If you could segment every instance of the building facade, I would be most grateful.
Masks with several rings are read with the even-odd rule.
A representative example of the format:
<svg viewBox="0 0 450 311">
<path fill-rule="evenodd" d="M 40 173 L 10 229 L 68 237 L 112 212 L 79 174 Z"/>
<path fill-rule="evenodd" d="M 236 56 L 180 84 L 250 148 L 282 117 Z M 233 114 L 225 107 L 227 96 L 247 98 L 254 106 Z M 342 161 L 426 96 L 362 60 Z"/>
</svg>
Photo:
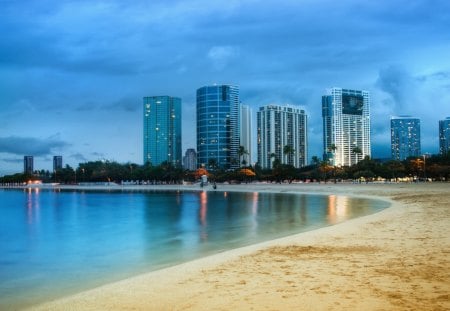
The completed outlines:
<svg viewBox="0 0 450 311">
<path fill-rule="evenodd" d="M 33 174 L 34 170 L 34 160 L 33 156 L 24 156 L 24 173 L 27 174 Z"/>
<path fill-rule="evenodd" d="M 53 170 L 54 172 L 58 170 L 61 170 L 63 167 L 63 160 L 62 156 L 54 156 L 53 159 Z"/>
<path fill-rule="evenodd" d="M 182 157 L 181 144 L 182 140 L 181 133 L 181 99 L 176 97 L 164 96 L 143 97 L 143 160 L 144 164 L 149 163 L 155 166 L 159 165 L 164 162 L 166 162 L 178 167 L 182 165 Z"/>
<path fill-rule="evenodd" d="M 277 159 L 283 164 L 288 164 L 298 168 L 307 165 L 307 152 L 308 148 L 307 139 L 307 116 L 304 110 L 298 107 L 292 106 L 267 105 L 258 109 L 257 116 L 257 148 L 258 162 L 261 167 L 269 169 L 273 167 L 273 162 Z"/>
<path fill-rule="evenodd" d="M 252 163 L 252 110 L 249 106 L 245 105 L 241 105 L 240 112 L 240 147 L 244 148 L 245 154 L 242 155 L 240 161 L 242 165 L 251 165 Z"/>
<path fill-rule="evenodd" d="M 240 145 L 239 118 L 240 111 L 239 90 L 238 86 L 226 85 L 215 85 L 211 86 L 205 86 L 198 89 L 196 94 L 197 98 L 196 114 L 197 116 L 197 166 L 212 169 L 220 168 L 223 169 L 230 169 L 237 168 L 239 164 L 238 150 Z"/>
<path fill-rule="evenodd" d="M 356 164 L 367 156 L 371 157 L 370 126 L 370 92 L 361 90 L 353 90 L 338 88 L 330 88 L 322 98 L 323 134 L 323 159 L 332 165 L 339 166 L 350 166 Z"/>
<path fill-rule="evenodd" d="M 397 160 L 402 161 L 410 157 L 417 157 L 421 156 L 420 126 L 420 119 L 409 116 L 392 116 L 391 119 L 391 156 L 393 160 Z"/>
<path fill-rule="evenodd" d="M 185 155 L 183 158 L 183 168 L 187 170 L 192 170 L 192 171 L 197 169 L 197 154 L 195 150 L 196 149 L 190 148 L 186 150 Z"/>
<path fill-rule="evenodd" d="M 440 145 L 439 143 L 440 148 L 439 150 L 441 155 L 444 155 L 450 152 L 450 117 L 445 118 L 447 119 L 441 120 L 439 122 L 439 139 Z"/>
</svg>

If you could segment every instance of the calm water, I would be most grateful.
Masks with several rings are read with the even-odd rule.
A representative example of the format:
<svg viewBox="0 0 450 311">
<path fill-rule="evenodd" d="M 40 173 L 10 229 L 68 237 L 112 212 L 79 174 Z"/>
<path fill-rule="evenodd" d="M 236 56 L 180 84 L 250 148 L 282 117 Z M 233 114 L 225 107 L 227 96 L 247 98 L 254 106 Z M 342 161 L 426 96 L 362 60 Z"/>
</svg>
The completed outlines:
<svg viewBox="0 0 450 311">
<path fill-rule="evenodd" d="M 373 213 L 387 207 L 387 202 L 339 196 L 255 193 L 193 192 L 96 192 L 59 191 L 29 189 L 25 190 L 0 190 L 0 309 L 14 309 L 65 295 L 148 271 L 157 269 L 225 250 L 337 223 L 348 219 Z"/>
</svg>

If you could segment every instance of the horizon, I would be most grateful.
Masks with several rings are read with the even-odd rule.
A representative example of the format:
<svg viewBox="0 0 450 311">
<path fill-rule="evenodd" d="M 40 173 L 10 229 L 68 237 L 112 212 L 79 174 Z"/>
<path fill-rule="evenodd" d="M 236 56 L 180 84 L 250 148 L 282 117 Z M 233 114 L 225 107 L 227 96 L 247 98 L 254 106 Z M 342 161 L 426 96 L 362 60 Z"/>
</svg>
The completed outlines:
<svg viewBox="0 0 450 311">
<path fill-rule="evenodd" d="M 390 116 L 410 115 L 420 119 L 422 153 L 438 154 L 439 145 L 438 122 L 450 116 L 450 46 L 448 38 L 450 3 L 443 0 L 434 2 L 432 6 L 425 0 L 412 3 L 402 0 L 392 3 L 386 0 L 375 3 L 361 3 L 355 0 L 338 3 L 331 1 L 221 1 L 210 3 L 195 0 L 166 2 L 160 1 L 127 3 L 120 1 L 82 1 L 78 2 L 46 0 L 23 3 L 4 2 L 0 17 L 0 27 L 6 30 L 0 45 L 0 69 L 3 78 L 0 84 L 1 119 L 0 130 L 0 176 L 23 171 L 23 156 L 33 155 L 36 169 L 52 170 L 53 155 L 63 155 L 63 164 L 75 167 L 80 163 L 105 159 L 122 163 L 143 163 L 142 114 L 143 97 L 163 94 L 182 98 L 182 155 L 189 148 L 196 149 L 195 124 L 195 90 L 205 85 L 230 84 L 239 86 L 240 101 L 252 109 L 253 121 L 258 108 L 269 104 L 301 106 L 308 116 L 308 163 L 314 155 L 322 158 L 322 132 L 321 97 L 327 88 L 336 87 L 369 91 L 371 95 L 371 138 L 372 158 L 390 158 Z M 256 142 L 256 130 L 252 141 Z"/>
</svg>

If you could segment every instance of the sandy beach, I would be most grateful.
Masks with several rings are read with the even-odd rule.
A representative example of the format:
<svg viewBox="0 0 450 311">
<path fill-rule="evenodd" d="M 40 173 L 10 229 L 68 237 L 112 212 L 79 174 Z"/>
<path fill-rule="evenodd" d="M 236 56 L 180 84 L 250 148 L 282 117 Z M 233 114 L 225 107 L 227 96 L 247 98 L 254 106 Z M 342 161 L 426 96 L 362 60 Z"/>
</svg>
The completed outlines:
<svg viewBox="0 0 450 311">
<path fill-rule="evenodd" d="M 376 214 L 352 220 L 336 225 L 226 252 L 110 284 L 31 308 L 33 310 L 450 310 L 450 183 L 422 183 L 417 184 L 285 184 L 219 185 L 219 191 L 260 191 L 336 194 L 380 198 L 393 202 L 391 207 Z M 194 189 L 189 186 L 158 186 L 159 189 Z"/>
</svg>

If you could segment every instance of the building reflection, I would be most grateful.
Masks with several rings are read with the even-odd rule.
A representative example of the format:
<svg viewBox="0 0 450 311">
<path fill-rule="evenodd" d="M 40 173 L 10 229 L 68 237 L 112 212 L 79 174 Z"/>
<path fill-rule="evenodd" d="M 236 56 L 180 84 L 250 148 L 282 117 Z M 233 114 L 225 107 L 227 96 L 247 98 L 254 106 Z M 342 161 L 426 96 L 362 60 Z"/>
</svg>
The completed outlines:
<svg viewBox="0 0 450 311">
<path fill-rule="evenodd" d="M 334 224 L 344 220 L 348 218 L 348 210 L 349 198 L 346 196 L 329 195 L 328 198 L 328 219 L 330 223 Z"/>
<path fill-rule="evenodd" d="M 208 238 L 208 236 L 206 227 L 207 223 L 207 206 L 208 200 L 206 191 L 202 191 L 201 193 L 200 191 L 200 222 L 201 226 L 200 235 L 200 239 L 205 242 Z"/>
<path fill-rule="evenodd" d="M 29 224 L 33 224 L 39 217 L 39 210 L 40 208 L 38 195 L 39 197 L 40 189 L 38 188 L 31 188 L 31 187 L 26 189 L 27 193 L 26 201 L 27 219 L 27 223 Z"/>
</svg>

